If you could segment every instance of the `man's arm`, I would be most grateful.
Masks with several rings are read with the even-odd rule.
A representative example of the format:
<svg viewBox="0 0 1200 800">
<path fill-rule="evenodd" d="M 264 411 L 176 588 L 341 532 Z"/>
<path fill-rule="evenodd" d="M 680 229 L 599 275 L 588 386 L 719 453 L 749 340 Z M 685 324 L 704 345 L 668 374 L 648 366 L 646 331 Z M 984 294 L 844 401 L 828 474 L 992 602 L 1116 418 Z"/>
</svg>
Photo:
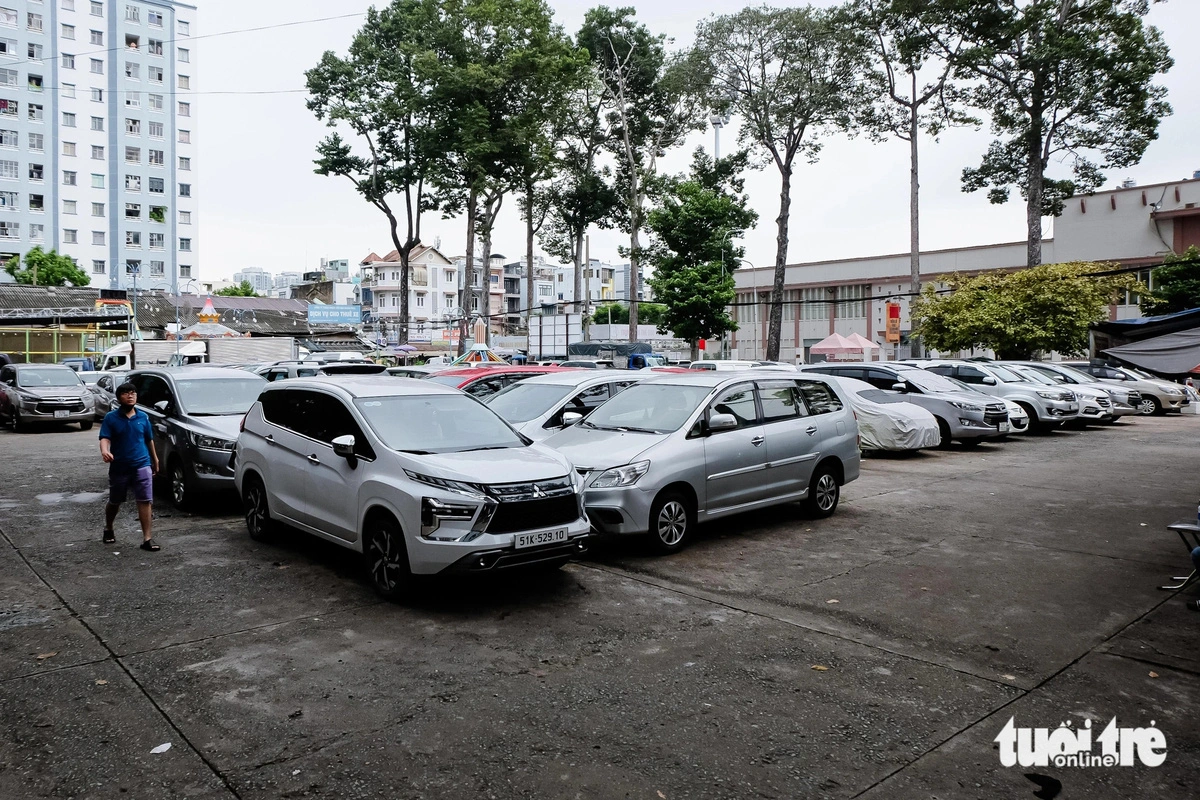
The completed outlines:
<svg viewBox="0 0 1200 800">
<path fill-rule="evenodd" d="M 151 438 L 147 443 L 152 462 L 152 474 L 157 475 L 159 471 L 159 460 L 156 451 L 153 439 Z"/>
<path fill-rule="evenodd" d="M 99 438 L 99 445 L 102 458 L 105 463 L 111 463 L 114 459 L 114 458 L 111 452 L 111 441 L 107 438 Z"/>
</svg>

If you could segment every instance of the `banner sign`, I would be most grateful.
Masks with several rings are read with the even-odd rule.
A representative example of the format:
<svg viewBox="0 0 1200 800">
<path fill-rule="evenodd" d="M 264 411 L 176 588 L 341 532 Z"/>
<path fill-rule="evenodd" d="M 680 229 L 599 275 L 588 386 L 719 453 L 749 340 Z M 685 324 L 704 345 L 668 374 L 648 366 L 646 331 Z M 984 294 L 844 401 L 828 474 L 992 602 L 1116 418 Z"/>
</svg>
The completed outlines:
<svg viewBox="0 0 1200 800">
<path fill-rule="evenodd" d="M 900 315 L 901 309 L 899 303 L 890 302 L 886 304 L 886 341 L 893 344 L 898 343 L 901 337 L 901 319 Z"/>
<path fill-rule="evenodd" d="M 362 323 L 362 313 L 360 305 L 331 305 L 309 304 L 307 311 L 307 319 L 310 324 L 358 325 Z"/>
</svg>

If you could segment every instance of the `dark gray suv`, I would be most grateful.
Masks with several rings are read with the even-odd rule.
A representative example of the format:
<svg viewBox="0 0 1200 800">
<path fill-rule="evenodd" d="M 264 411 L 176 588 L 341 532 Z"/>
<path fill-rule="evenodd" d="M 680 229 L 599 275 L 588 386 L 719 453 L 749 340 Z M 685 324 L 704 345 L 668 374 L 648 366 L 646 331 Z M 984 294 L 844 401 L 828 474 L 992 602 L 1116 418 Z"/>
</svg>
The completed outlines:
<svg viewBox="0 0 1200 800">
<path fill-rule="evenodd" d="M 125 379 L 137 387 L 139 408 L 149 416 L 154 430 L 156 450 L 162 465 L 161 476 L 169 488 L 172 503 L 179 508 L 187 507 L 202 492 L 233 488 L 233 471 L 230 460 L 243 418 L 267 383 L 263 377 L 238 369 L 187 367 L 165 367 L 131 371 Z"/>
</svg>

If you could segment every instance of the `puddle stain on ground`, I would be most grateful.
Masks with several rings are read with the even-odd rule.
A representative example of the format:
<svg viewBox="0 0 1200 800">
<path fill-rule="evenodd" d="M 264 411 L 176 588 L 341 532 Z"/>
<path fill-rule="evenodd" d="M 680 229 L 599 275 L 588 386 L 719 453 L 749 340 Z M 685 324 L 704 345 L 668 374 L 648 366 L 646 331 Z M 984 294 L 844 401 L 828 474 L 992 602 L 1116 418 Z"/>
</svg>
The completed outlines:
<svg viewBox="0 0 1200 800">
<path fill-rule="evenodd" d="M 43 505 L 52 505 L 64 502 L 64 501 L 82 504 L 92 502 L 106 496 L 106 492 L 90 492 L 70 493 L 57 492 L 36 495 L 36 499 Z"/>
<path fill-rule="evenodd" d="M 31 611 L 18 611 L 16 612 L 0 612 L 0 632 L 28 626 L 39 625 L 48 622 L 50 617 L 44 613 Z"/>
</svg>

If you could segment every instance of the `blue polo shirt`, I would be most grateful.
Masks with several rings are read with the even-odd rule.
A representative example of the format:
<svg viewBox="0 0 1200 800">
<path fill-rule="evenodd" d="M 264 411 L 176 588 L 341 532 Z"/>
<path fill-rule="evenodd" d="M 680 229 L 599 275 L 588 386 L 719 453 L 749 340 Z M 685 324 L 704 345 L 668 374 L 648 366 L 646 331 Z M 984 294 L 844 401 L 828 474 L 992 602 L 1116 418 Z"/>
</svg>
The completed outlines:
<svg viewBox="0 0 1200 800">
<path fill-rule="evenodd" d="M 135 470 L 152 465 L 148 444 L 153 441 L 153 432 L 151 422 L 145 413 L 136 409 L 133 418 L 127 417 L 119 408 L 106 413 L 99 432 L 99 439 L 110 439 L 110 451 L 114 457 L 110 469 Z"/>
</svg>

